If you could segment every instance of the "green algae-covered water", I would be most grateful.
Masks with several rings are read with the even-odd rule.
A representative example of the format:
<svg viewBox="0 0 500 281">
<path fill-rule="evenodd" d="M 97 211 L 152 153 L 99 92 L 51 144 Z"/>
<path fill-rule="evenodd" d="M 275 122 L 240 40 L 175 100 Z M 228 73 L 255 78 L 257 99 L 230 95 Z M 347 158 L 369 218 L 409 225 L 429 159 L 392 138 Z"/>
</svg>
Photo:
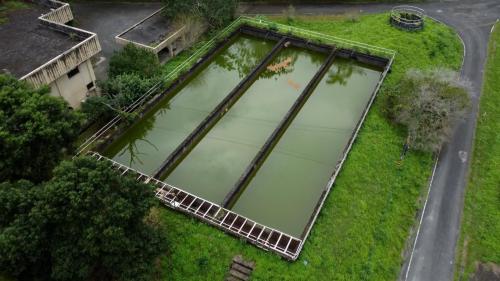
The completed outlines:
<svg viewBox="0 0 500 281">
<path fill-rule="evenodd" d="M 168 175 L 162 178 L 168 183 L 216 203 L 221 203 L 225 196 L 233 186 L 276 127 L 325 60 L 325 55 L 294 47 L 289 47 L 280 51 L 270 64 L 271 67 L 259 75 L 257 79 L 236 103 L 192 150 L 178 166 Z M 254 207 L 259 209 L 259 202 L 254 202 Z"/>
<path fill-rule="evenodd" d="M 335 58 L 334 63 L 280 139 L 234 205 L 232 210 L 265 225 L 278 229 L 296 237 L 301 236 L 336 165 L 341 158 L 344 150 L 380 78 L 381 72 L 360 66 L 353 61 Z"/>
<path fill-rule="evenodd" d="M 220 53 L 191 79 L 185 83 L 171 98 L 162 100 L 154 109 L 138 123 L 131 128 L 118 140 L 111 145 L 103 154 L 116 161 L 138 170 L 147 174 L 153 173 L 159 166 L 173 151 L 231 91 L 267 54 L 276 43 L 252 37 L 241 35 L 235 39 L 233 43 Z"/>
<path fill-rule="evenodd" d="M 297 115 L 232 206 L 232 210 L 257 222 L 297 237 L 301 237 L 327 184 L 347 145 L 380 78 L 381 72 L 347 59 L 335 58 L 332 65 Z M 209 131 L 203 138 L 171 172 L 160 178 L 166 182 L 215 203 L 221 203 L 314 75 L 325 61 L 326 55 L 291 46 L 280 51 L 266 70 L 262 72 L 242 96 Z M 241 35 L 198 72 L 175 93 L 161 101 L 139 122 L 132 127 L 105 151 L 104 155 L 147 174 L 152 174 L 175 149 L 230 92 L 269 52 L 276 43 L 248 36 Z"/>
</svg>

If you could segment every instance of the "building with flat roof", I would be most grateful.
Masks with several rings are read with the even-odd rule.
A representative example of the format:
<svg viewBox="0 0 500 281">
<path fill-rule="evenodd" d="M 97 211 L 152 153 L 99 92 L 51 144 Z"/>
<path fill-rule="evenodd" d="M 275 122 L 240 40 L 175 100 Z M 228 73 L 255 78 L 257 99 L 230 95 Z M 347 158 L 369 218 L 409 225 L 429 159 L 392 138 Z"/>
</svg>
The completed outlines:
<svg viewBox="0 0 500 281">
<path fill-rule="evenodd" d="M 130 27 L 115 37 L 116 42 L 120 45 L 134 44 L 136 46 L 148 50 L 157 55 L 157 56 L 161 61 L 160 54 L 166 54 L 165 59 L 172 58 L 186 48 L 189 44 L 186 40 L 186 36 L 190 34 L 189 27 L 184 24 L 176 23 L 165 17 L 162 13 L 163 8 L 159 9 Z M 206 26 L 201 26 L 200 35 L 206 28 Z"/>
<path fill-rule="evenodd" d="M 101 48 L 96 34 L 91 32 L 76 28 L 67 24 L 74 19 L 69 4 L 53 0 L 38 0 L 30 8 L 13 11 L 8 16 L 8 22 L 0 25 L 0 49 L 3 53 L 0 57 L 0 72 L 8 73 L 37 87 L 49 85 L 52 95 L 62 97 L 74 108 L 78 108 L 88 95 L 92 94 L 95 90 L 95 79 L 91 58 L 100 52 Z"/>
</svg>

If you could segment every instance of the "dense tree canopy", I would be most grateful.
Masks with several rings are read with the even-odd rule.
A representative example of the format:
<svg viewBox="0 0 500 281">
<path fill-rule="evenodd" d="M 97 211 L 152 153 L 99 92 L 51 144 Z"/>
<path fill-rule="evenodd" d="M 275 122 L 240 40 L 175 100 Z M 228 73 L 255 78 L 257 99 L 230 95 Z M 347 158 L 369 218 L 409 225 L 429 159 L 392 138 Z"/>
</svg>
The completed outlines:
<svg viewBox="0 0 500 281">
<path fill-rule="evenodd" d="M 37 195 L 38 187 L 25 180 L 12 183 L 6 182 L 0 184 L 0 210 L 2 214 L 0 222 L 0 267 L 4 273 L 8 273 L 22 280 L 29 280 L 34 279 L 34 274 L 47 275 L 45 260 L 41 259 L 46 251 L 45 246 L 43 243 L 46 237 L 44 232 L 42 231 L 43 223 L 38 213 L 28 216 L 34 206 Z"/>
<path fill-rule="evenodd" d="M 30 279 L 34 276 L 43 280 L 150 280 L 151 274 L 155 269 L 154 262 L 157 257 L 165 248 L 161 227 L 150 219 L 151 209 L 155 203 L 152 187 L 137 182 L 132 178 L 122 177 L 105 162 L 97 162 L 89 158 L 78 158 L 71 162 L 65 161 L 55 170 L 53 179 L 38 188 L 26 181 L 0 184 L 0 210 L 2 214 L 0 221 L 0 268 L 21 279 Z"/>
<path fill-rule="evenodd" d="M 237 0 L 204 0 L 200 6 L 201 11 L 203 15 L 209 24 L 210 28 L 221 28 L 228 24 L 233 18 L 236 10 L 237 4 Z"/>
<path fill-rule="evenodd" d="M 128 44 L 123 49 L 118 52 L 115 52 L 110 59 L 110 63 L 109 67 L 108 76 L 112 78 L 122 74 L 136 74 L 143 78 L 153 77 L 159 74 L 160 66 L 158 59 L 155 54 L 147 50 L 137 47 L 132 44 Z"/>
<path fill-rule="evenodd" d="M 406 75 L 398 85 L 392 90 L 388 100 L 388 105 L 390 116 L 397 122 L 408 127 L 409 146 L 419 150 L 428 151 L 435 151 L 439 150 L 443 142 L 449 139 L 453 128 L 457 121 L 463 118 L 469 106 L 468 84 L 459 78 L 458 73 L 445 69 L 435 69 L 429 71 L 409 70 Z"/>
<path fill-rule="evenodd" d="M 65 149 L 70 148 L 80 129 L 81 117 L 78 113 L 70 109 L 65 101 L 61 98 L 50 96 L 48 88 L 34 89 L 24 82 L 18 80 L 11 76 L 5 75 L 0 75 L 0 181 L 15 180 L 23 178 L 38 182 L 48 178 L 51 170 L 55 167 L 63 155 Z"/>
</svg>

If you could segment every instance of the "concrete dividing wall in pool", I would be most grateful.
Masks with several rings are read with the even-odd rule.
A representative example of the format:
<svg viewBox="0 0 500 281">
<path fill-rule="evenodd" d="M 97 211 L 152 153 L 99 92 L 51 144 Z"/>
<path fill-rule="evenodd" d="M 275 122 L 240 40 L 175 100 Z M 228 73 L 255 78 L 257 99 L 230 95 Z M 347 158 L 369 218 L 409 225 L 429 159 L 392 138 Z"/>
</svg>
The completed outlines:
<svg viewBox="0 0 500 281">
<path fill-rule="evenodd" d="M 104 155 L 150 176 L 154 174 L 167 183 L 220 206 L 230 196 L 224 207 L 253 221 L 292 236 L 298 241 L 303 238 L 322 199 L 327 184 L 338 167 L 382 76 L 382 71 L 357 62 L 358 56 L 352 51 L 343 49 L 337 50 L 288 37 L 281 39 L 285 35 L 258 33 L 271 41 L 240 33 L 228 47 L 219 52 L 176 90 L 161 100 L 151 110 L 104 151 Z M 218 117 L 199 134 L 197 128 L 211 115 Z M 161 169 L 168 160 L 181 147 L 182 152 L 176 161 L 172 161 L 168 169 Z M 237 89 L 241 93 L 230 106 L 224 102 Z M 187 149 L 183 144 L 192 133 L 198 136 Z M 297 108 L 295 105 L 302 93 L 309 93 Z M 373 57 L 377 65 L 386 64 L 385 60 Z M 257 156 L 260 164 L 250 165 Z M 240 86 L 243 81 L 248 84 L 244 87 Z M 279 134 L 272 133 L 281 128 Z M 287 114 L 295 108 L 294 114 Z"/>
<path fill-rule="evenodd" d="M 130 129 L 104 152 L 104 155 L 116 161 L 150 175 L 162 162 L 194 129 L 218 103 L 222 101 L 239 82 L 263 59 L 276 43 L 275 41 L 268 41 L 240 34 L 230 46 L 223 50 L 191 79 L 186 82 L 177 92 L 162 101 L 139 122 Z"/>
<path fill-rule="evenodd" d="M 257 79 L 236 103 L 179 164 L 171 173 L 162 177 L 167 183 L 181 187 L 187 191 L 219 204 L 233 186 L 286 113 L 325 60 L 327 55 L 291 46 L 280 51 L 264 72 L 260 73 Z"/>
<path fill-rule="evenodd" d="M 342 155 L 365 109 L 380 78 L 381 72 L 364 67 L 351 60 L 336 58 L 329 70 L 264 162 L 235 203 L 232 210 L 242 215 L 253 219 L 263 224 L 280 230 L 296 237 L 301 237 L 306 226 L 330 177 Z"/>
</svg>

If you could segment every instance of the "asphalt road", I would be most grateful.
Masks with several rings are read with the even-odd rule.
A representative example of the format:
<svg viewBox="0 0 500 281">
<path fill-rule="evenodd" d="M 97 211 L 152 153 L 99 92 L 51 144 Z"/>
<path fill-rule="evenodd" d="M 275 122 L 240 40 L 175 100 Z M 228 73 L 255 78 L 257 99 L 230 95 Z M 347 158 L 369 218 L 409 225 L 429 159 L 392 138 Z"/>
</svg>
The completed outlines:
<svg viewBox="0 0 500 281">
<path fill-rule="evenodd" d="M 424 9 L 428 15 L 447 24 L 456 30 L 462 39 L 466 50 L 461 75 L 472 82 L 472 110 L 465 120 L 458 125 L 454 132 L 451 142 L 444 145 L 440 153 L 420 225 L 416 226 L 418 233 L 409 244 L 413 246 L 408 253 L 401 270 L 400 280 L 416 281 L 445 280 L 453 280 L 455 252 L 460 230 L 460 224 L 463 207 L 464 194 L 468 173 L 468 164 L 476 123 L 476 118 L 489 36 L 492 25 L 500 15 L 500 0 L 450 0 L 415 5 Z M 355 5 L 345 4 L 339 5 L 330 4 L 326 5 L 294 5 L 298 14 L 336 14 L 356 10 L 366 13 L 380 12 L 389 10 L 395 4 L 367 4 Z M 287 5 L 243 5 L 239 8 L 241 13 L 250 14 L 281 14 Z"/>
</svg>

